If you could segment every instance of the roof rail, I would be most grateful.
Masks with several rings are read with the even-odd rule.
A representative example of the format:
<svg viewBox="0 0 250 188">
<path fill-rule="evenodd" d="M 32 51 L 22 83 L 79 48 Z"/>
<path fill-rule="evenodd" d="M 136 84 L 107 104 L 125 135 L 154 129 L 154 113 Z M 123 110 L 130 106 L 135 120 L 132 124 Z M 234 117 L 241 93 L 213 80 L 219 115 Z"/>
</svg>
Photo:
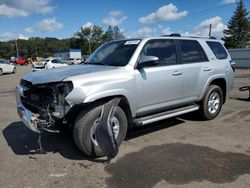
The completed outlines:
<svg viewBox="0 0 250 188">
<path fill-rule="evenodd" d="M 177 33 L 173 33 L 169 35 L 161 35 L 164 37 L 181 37 L 181 34 Z"/>
<path fill-rule="evenodd" d="M 182 37 L 193 38 L 197 38 L 210 39 L 216 39 L 216 37 L 212 36 L 208 37 L 204 36 L 184 36 Z"/>
<path fill-rule="evenodd" d="M 181 34 L 177 33 L 173 33 L 169 35 L 161 35 L 164 37 L 182 37 L 193 38 L 197 38 L 212 39 L 216 39 L 216 37 L 212 36 L 208 37 L 204 36 L 181 36 Z"/>
</svg>

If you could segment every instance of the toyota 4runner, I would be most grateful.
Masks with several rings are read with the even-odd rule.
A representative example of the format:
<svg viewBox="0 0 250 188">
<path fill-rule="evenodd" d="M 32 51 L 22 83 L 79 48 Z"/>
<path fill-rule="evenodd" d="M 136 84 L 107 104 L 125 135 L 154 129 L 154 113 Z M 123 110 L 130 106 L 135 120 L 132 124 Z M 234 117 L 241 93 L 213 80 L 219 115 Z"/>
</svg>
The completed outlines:
<svg viewBox="0 0 250 188">
<path fill-rule="evenodd" d="M 108 42 L 99 47 L 93 54 L 89 56 L 84 65 L 78 65 L 30 73 L 23 77 L 17 87 L 17 104 L 18 113 L 25 125 L 35 132 L 40 132 L 41 130 L 52 131 L 55 125 L 72 125 L 73 129 L 74 140 L 79 149 L 86 155 L 92 157 L 104 156 L 95 138 L 96 122 L 100 116 L 101 106 L 114 98 L 119 98 L 119 104 L 112 119 L 113 132 L 118 144 L 122 144 L 127 132 L 127 128 L 144 125 L 168 118 L 195 111 L 206 120 L 214 119 L 219 113 L 226 100 L 226 95 L 233 86 L 234 77 L 233 63 L 222 42 L 213 38 L 184 37 L 175 34 L 167 36 L 139 39 L 131 39 Z"/>
</svg>

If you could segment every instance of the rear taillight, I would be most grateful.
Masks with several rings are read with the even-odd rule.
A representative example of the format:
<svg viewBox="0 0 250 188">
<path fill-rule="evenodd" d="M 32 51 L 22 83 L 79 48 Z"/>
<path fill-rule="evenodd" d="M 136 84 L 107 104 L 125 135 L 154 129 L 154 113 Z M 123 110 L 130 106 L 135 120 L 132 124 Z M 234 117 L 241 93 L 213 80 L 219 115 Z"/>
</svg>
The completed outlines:
<svg viewBox="0 0 250 188">
<path fill-rule="evenodd" d="M 235 72 L 235 70 L 236 62 L 235 62 L 231 60 L 230 59 L 230 64 L 234 72 Z"/>
</svg>

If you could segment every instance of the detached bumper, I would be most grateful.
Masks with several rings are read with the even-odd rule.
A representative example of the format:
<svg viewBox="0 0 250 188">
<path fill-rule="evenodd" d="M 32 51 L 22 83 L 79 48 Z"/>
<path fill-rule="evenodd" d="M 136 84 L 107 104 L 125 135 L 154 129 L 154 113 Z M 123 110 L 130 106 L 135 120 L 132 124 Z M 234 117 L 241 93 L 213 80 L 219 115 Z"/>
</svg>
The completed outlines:
<svg viewBox="0 0 250 188">
<path fill-rule="evenodd" d="M 22 103 L 20 99 L 20 96 L 23 96 L 23 94 L 26 88 L 21 86 L 22 85 L 18 85 L 16 89 L 16 96 L 17 108 L 17 112 L 23 123 L 30 129 L 35 132 L 40 133 L 40 130 L 38 128 L 38 114 L 35 114 L 28 110 Z"/>
<path fill-rule="evenodd" d="M 20 102 L 17 108 L 17 112 L 23 123 L 30 129 L 35 132 L 40 133 L 40 131 L 37 126 L 37 114 L 35 114 L 30 111 L 23 106 Z"/>
</svg>

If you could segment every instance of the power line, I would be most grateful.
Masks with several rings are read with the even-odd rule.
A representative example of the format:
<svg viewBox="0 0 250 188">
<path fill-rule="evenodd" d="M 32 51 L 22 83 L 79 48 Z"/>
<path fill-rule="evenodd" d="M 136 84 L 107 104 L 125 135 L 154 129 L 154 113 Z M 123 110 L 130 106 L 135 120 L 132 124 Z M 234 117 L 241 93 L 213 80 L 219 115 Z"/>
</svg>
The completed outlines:
<svg viewBox="0 0 250 188">
<path fill-rule="evenodd" d="M 219 5 L 213 8 L 206 9 L 198 11 L 193 12 L 189 14 L 185 17 L 183 17 L 183 19 L 177 21 L 178 23 L 183 21 L 187 21 L 186 20 L 191 18 L 196 17 L 199 15 L 212 12 L 217 12 L 223 10 L 225 10 L 233 8 L 234 5 L 235 7 L 235 4 L 230 4 L 226 5 Z M 126 29 L 132 30 L 137 29 L 137 27 L 130 27 Z"/>
<path fill-rule="evenodd" d="M 220 6 L 216 6 L 218 7 L 203 10 L 192 13 L 188 15 L 184 18 L 183 19 L 196 16 L 202 14 L 206 13 L 210 12 L 208 13 L 213 12 L 217 12 L 219 10 L 224 10 L 232 8 L 233 7 L 231 6 L 235 4 L 229 4 L 231 5 Z"/>
</svg>

